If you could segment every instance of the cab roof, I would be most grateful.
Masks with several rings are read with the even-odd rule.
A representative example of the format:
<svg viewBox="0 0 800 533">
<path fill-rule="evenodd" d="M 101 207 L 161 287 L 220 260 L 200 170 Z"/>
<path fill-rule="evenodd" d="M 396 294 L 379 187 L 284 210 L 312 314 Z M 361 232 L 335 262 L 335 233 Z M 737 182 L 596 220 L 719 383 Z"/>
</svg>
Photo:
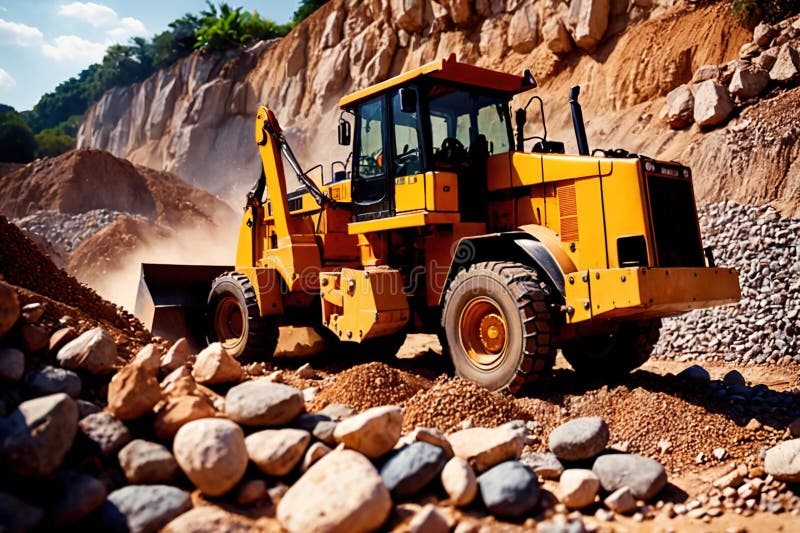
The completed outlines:
<svg viewBox="0 0 800 533">
<path fill-rule="evenodd" d="M 384 81 L 342 97 L 339 102 L 339 107 L 343 109 L 363 100 L 424 77 L 443 80 L 465 85 L 478 87 L 498 92 L 506 93 L 510 96 L 536 87 L 536 82 L 527 70 L 524 76 L 515 75 L 479 67 L 457 61 L 454 53 L 448 58 L 435 61 L 421 66 Z"/>
</svg>

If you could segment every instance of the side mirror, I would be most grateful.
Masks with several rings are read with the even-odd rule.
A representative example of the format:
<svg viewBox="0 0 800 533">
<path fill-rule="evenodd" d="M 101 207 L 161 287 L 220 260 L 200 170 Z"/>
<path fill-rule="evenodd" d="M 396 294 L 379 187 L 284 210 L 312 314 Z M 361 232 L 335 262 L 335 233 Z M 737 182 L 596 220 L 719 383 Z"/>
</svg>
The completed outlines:
<svg viewBox="0 0 800 533">
<path fill-rule="evenodd" d="M 351 127 L 350 123 L 344 120 L 340 120 L 338 126 L 338 141 L 339 145 L 345 146 L 349 146 L 351 142 Z"/>
<path fill-rule="evenodd" d="M 411 88 L 400 88 L 399 91 L 400 103 L 401 111 L 405 113 L 415 113 L 417 109 L 417 94 L 415 90 Z"/>
</svg>

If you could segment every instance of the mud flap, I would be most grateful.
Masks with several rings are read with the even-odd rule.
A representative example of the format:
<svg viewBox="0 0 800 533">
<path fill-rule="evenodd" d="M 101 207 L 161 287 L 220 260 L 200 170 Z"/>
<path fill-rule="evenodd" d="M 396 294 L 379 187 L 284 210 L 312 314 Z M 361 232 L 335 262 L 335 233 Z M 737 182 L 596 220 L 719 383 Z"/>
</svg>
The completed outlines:
<svg viewBox="0 0 800 533">
<path fill-rule="evenodd" d="M 212 281 L 221 274 L 233 270 L 234 266 L 210 265 L 186 265 L 142 263 L 135 308 L 135 314 L 154 335 L 170 340 L 175 340 L 185 336 L 193 350 L 198 350 L 206 345 L 207 322 L 207 300 Z"/>
</svg>

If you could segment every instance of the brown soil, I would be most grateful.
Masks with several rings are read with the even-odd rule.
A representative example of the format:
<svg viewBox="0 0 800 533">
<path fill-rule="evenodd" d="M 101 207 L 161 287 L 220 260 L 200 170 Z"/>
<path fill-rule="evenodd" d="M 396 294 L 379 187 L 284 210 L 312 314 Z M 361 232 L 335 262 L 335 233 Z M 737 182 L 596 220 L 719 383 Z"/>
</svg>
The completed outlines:
<svg viewBox="0 0 800 533">
<path fill-rule="evenodd" d="M 56 267 L 52 261 L 38 250 L 31 240 L 26 237 L 17 227 L 7 221 L 5 217 L 0 216 L 0 274 L 6 282 L 21 287 L 78 310 L 99 324 L 142 339 L 149 339 L 150 335 L 136 318 L 119 307 L 103 299 L 87 286 L 81 284 L 74 278 Z"/>
</svg>

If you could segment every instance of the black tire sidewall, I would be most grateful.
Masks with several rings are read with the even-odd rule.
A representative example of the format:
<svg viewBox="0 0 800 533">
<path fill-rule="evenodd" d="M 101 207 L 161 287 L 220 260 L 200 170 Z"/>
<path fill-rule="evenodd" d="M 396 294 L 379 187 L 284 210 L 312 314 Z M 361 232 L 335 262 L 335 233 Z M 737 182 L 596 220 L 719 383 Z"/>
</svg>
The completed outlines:
<svg viewBox="0 0 800 533">
<path fill-rule="evenodd" d="M 236 281 L 229 279 L 221 279 L 212 288 L 209 294 L 208 302 L 209 316 L 209 333 L 208 340 L 209 344 L 216 342 L 220 342 L 219 335 L 216 329 L 216 316 L 217 306 L 225 297 L 232 296 L 236 299 L 242 318 L 242 332 L 241 339 L 235 351 L 226 349 L 231 356 L 238 358 L 246 349 L 249 337 L 250 324 L 247 307 L 246 299 L 241 286 Z"/>
<path fill-rule="evenodd" d="M 496 274 L 487 270 L 479 269 L 472 272 L 465 278 L 451 285 L 446 304 L 443 310 L 443 323 L 448 346 L 453 364 L 457 375 L 477 383 L 491 390 L 498 390 L 508 385 L 514 377 L 523 357 L 523 345 L 524 329 L 521 323 L 521 317 L 514 298 L 510 291 L 497 278 Z M 507 328 L 506 336 L 508 344 L 506 348 L 504 358 L 498 367 L 490 370 L 482 370 L 475 366 L 463 350 L 459 337 L 460 326 L 459 317 L 468 303 L 475 298 L 481 296 L 490 298 L 503 313 Z"/>
</svg>

